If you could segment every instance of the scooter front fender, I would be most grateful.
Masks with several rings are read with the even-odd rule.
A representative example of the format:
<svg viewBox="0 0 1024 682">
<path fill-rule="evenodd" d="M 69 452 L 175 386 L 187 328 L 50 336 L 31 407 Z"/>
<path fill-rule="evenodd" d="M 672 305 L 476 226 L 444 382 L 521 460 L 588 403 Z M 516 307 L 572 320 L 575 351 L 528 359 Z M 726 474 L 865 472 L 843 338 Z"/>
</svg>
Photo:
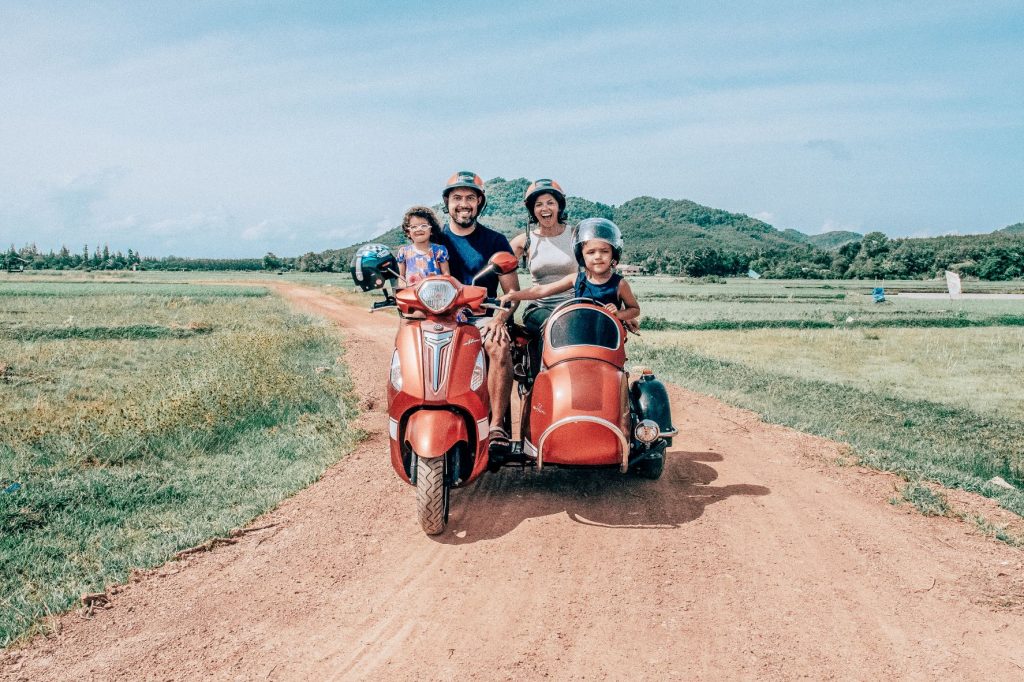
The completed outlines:
<svg viewBox="0 0 1024 682">
<path fill-rule="evenodd" d="M 465 421 L 459 414 L 446 410 L 435 410 L 423 409 L 415 412 L 410 416 L 406 424 L 403 440 L 408 443 L 414 452 L 421 458 L 433 458 L 442 456 L 459 442 L 471 443 Z"/>
</svg>

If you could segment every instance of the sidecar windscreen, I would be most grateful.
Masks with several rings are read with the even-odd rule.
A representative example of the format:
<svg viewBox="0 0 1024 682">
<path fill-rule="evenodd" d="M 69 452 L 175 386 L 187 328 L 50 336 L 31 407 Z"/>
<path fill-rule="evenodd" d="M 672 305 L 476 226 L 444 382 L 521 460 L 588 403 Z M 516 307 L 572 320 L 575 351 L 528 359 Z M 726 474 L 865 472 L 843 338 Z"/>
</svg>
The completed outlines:
<svg viewBox="0 0 1024 682">
<path fill-rule="evenodd" d="M 596 346 L 616 350 L 620 344 L 620 325 L 602 310 L 581 307 L 569 310 L 556 317 L 549 326 L 547 342 L 554 348 L 578 345 Z"/>
</svg>

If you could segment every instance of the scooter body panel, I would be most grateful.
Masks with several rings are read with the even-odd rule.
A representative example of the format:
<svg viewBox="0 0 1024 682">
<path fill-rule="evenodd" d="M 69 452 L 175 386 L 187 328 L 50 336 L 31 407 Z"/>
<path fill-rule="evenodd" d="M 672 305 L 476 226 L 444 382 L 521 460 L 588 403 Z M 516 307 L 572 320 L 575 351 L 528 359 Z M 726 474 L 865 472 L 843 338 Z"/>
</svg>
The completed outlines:
<svg viewBox="0 0 1024 682">
<path fill-rule="evenodd" d="M 538 468 L 550 464 L 573 466 L 603 466 L 616 465 L 625 470 L 630 448 L 631 415 L 628 394 L 628 375 L 625 371 L 625 330 L 617 319 L 602 308 L 581 302 L 553 312 L 545 328 L 545 344 L 542 356 L 542 368 L 535 379 L 523 413 L 523 452 L 534 459 Z"/>
<path fill-rule="evenodd" d="M 489 410 L 485 358 L 479 331 L 474 325 L 457 323 L 453 315 L 428 319 L 402 319 L 396 336 L 395 347 L 400 368 L 400 389 L 389 379 L 387 389 L 388 398 L 390 451 L 393 468 L 403 480 L 410 483 L 411 452 L 423 457 L 441 457 L 461 440 L 474 456 L 471 471 L 458 484 L 468 483 L 485 470 L 487 463 L 487 429 Z"/>
<path fill-rule="evenodd" d="M 621 464 L 623 457 L 623 443 L 629 427 L 629 410 L 627 394 L 627 374 L 615 366 L 600 360 L 582 358 L 563 362 L 539 374 L 535 381 L 528 403 L 529 419 L 525 437 L 529 444 L 524 446 L 527 452 L 540 450 L 542 464 L 583 465 L 601 466 Z"/>
</svg>

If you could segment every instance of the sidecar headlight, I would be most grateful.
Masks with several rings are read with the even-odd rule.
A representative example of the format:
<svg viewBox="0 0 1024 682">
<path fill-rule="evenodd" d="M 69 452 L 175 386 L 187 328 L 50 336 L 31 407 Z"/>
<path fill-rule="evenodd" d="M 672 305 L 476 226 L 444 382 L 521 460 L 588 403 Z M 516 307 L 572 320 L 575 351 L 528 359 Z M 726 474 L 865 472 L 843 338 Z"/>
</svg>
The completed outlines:
<svg viewBox="0 0 1024 682">
<path fill-rule="evenodd" d="M 401 391 L 403 384 L 400 360 L 398 350 L 395 348 L 393 355 L 390 368 L 390 382 L 396 391 Z"/>
<path fill-rule="evenodd" d="M 457 294 L 457 290 L 449 281 L 443 280 L 432 280 L 423 282 L 418 288 L 416 292 L 417 297 L 422 304 L 434 313 L 440 313 L 447 309 L 453 302 Z"/>
<path fill-rule="evenodd" d="M 645 443 L 650 443 L 656 440 L 660 434 L 660 428 L 658 424 L 652 420 L 644 419 L 639 422 L 635 429 L 635 435 L 638 440 Z"/>
<path fill-rule="evenodd" d="M 485 356 L 482 348 L 478 353 L 473 370 L 470 385 L 472 390 L 477 390 L 483 383 L 486 377 L 486 371 Z"/>
</svg>

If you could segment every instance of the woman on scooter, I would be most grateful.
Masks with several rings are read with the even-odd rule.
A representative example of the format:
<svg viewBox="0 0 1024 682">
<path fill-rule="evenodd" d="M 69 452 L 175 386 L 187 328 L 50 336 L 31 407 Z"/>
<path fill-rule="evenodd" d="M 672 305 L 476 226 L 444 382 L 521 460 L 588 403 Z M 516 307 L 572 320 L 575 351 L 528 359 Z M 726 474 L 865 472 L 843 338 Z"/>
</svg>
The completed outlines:
<svg viewBox="0 0 1024 682">
<path fill-rule="evenodd" d="M 526 300 L 536 300 L 556 294 L 572 291 L 574 296 L 594 299 L 630 327 L 636 326 L 631 322 L 640 316 L 640 307 L 627 281 L 614 270 L 621 256 L 622 244 L 621 232 L 612 221 L 602 218 L 588 218 L 580 223 L 573 232 L 573 250 L 576 262 L 583 269 L 576 273 L 570 273 L 552 282 L 505 294 L 500 298 L 503 303 Z"/>
<path fill-rule="evenodd" d="M 551 179 L 538 179 L 529 185 L 524 196 L 524 203 L 527 209 L 529 226 L 526 232 L 517 236 L 510 242 L 516 256 L 524 261 L 530 272 L 534 286 L 550 284 L 578 271 L 573 251 L 572 234 L 566 223 L 566 197 L 559 184 Z M 544 322 L 556 306 L 572 297 L 566 290 L 532 302 L 524 313 L 524 324 L 533 334 L 538 334 Z"/>
<path fill-rule="evenodd" d="M 566 197 L 560 185 L 552 179 L 538 179 L 529 185 L 523 198 L 528 214 L 528 230 L 511 240 L 511 246 L 517 258 L 524 262 L 530 272 L 534 286 L 549 284 L 577 271 L 572 245 L 572 232 L 566 224 Z M 541 346 L 541 331 L 545 322 L 557 305 L 571 298 L 570 292 L 566 291 L 531 302 L 523 314 L 523 325 L 532 338 L 528 345 L 530 374 L 534 375 L 540 366 Z"/>
</svg>

